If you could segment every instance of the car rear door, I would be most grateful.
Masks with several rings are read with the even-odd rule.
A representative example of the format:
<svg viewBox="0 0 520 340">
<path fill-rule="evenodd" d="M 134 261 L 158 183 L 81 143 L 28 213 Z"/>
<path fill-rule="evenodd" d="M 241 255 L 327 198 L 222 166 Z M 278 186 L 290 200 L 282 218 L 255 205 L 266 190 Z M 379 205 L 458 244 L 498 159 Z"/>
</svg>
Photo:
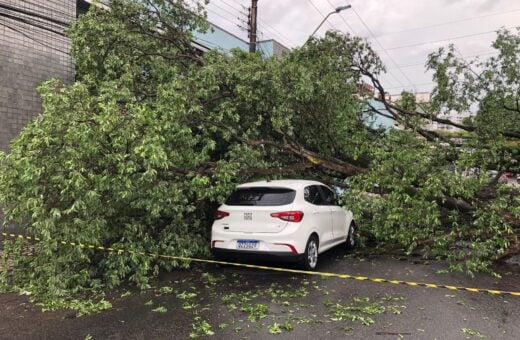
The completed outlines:
<svg viewBox="0 0 520 340">
<path fill-rule="evenodd" d="M 331 211 L 333 230 L 333 240 L 344 239 L 347 237 L 348 231 L 348 226 L 350 221 L 347 221 L 348 216 L 344 208 L 339 205 L 336 194 L 332 190 L 325 186 L 319 186 L 322 193 L 324 202 L 330 209 Z"/>
<path fill-rule="evenodd" d="M 312 185 L 304 188 L 304 200 L 311 204 L 310 211 L 311 209 L 310 223 L 318 229 L 320 240 L 320 246 L 329 244 L 333 237 L 333 227 L 331 211 L 330 207 L 324 203 L 323 198 L 318 185 Z"/>
</svg>

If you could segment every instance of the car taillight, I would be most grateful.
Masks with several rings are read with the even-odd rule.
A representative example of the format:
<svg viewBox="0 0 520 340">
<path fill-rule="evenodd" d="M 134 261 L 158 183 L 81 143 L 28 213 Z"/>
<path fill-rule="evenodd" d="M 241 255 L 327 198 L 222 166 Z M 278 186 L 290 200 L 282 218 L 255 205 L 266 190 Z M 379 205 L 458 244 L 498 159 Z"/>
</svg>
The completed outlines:
<svg viewBox="0 0 520 340">
<path fill-rule="evenodd" d="M 218 211 L 215 211 L 213 216 L 215 220 L 221 219 L 225 217 L 229 216 L 229 213 L 224 211 L 216 210 Z"/>
<path fill-rule="evenodd" d="M 301 211 L 286 211 L 284 212 L 279 212 L 273 213 L 272 212 L 271 217 L 273 217 L 281 219 L 285 221 L 294 222 L 299 222 L 302 220 L 304 213 Z"/>
<path fill-rule="evenodd" d="M 211 247 L 212 249 L 215 248 L 215 244 L 218 242 L 225 242 L 221 240 L 213 240 L 211 243 Z"/>
<path fill-rule="evenodd" d="M 297 250 L 296 249 L 293 245 L 286 243 L 274 243 L 277 245 L 281 245 L 289 247 L 292 253 L 294 254 L 298 254 Z"/>
</svg>

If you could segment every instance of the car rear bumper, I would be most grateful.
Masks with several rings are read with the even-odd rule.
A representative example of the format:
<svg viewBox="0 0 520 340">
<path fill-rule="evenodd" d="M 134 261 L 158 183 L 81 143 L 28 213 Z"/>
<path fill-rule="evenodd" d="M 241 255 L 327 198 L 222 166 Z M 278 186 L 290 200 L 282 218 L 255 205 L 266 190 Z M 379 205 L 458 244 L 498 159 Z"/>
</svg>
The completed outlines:
<svg viewBox="0 0 520 340">
<path fill-rule="evenodd" d="M 211 250 L 214 255 L 218 257 L 222 257 L 226 258 L 244 260 L 262 260 L 273 261 L 294 262 L 298 262 L 302 260 L 303 254 L 297 254 L 290 252 L 255 251 L 230 249 L 222 248 L 212 248 Z"/>
<path fill-rule="evenodd" d="M 260 254 L 282 254 L 289 253 L 296 254 L 301 254 L 305 252 L 305 246 L 308 238 L 308 234 L 303 226 L 298 223 L 288 223 L 287 227 L 280 233 L 257 233 L 231 232 L 224 230 L 217 226 L 212 226 L 211 247 L 214 248 L 236 251 L 240 253 L 250 253 L 257 252 Z M 258 241 L 258 246 L 253 249 L 239 249 L 237 243 L 242 240 Z"/>
</svg>

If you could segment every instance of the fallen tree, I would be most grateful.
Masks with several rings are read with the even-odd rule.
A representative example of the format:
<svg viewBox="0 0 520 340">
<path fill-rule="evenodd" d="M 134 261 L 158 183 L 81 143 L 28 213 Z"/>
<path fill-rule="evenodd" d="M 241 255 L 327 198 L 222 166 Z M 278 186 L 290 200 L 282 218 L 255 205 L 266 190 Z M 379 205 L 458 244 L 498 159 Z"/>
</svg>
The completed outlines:
<svg viewBox="0 0 520 340">
<path fill-rule="evenodd" d="M 5 206 L 6 221 L 25 226 L 27 233 L 40 235 L 44 241 L 36 243 L 30 257 L 21 252 L 20 245 L 6 245 L 4 259 L 9 260 L 13 270 L 1 274 L 1 281 L 38 293 L 59 296 L 91 288 L 112 287 L 127 279 L 145 288 L 150 277 L 162 269 L 184 264 L 150 257 L 127 256 L 59 245 L 59 240 L 173 255 L 198 256 L 207 254 L 211 211 L 237 183 L 260 178 L 300 177 L 318 179 L 346 190 L 342 201 L 355 211 L 364 244 L 404 248 L 409 252 L 420 246 L 424 253 L 448 258 L 454 269 L 469 271 L 488 270 L 491 261 L 518 250 L 520 206 L 518 190 L 503 186 L 488 175 L 488 170 L 518 172 L 518 108 L 519 36 L 503 30 L 494 45 L 500 55 L 479 66 L 480 77 L 444 50 L 432 55 L 428 63 L 438 83 L 430 107 L 422 107 L 406 92 L 399 103 L 388 102 L 378 76 L 385 71 L 383 64 L 367 42 L 359 38 L 332 32 L 278 58 L 264 59 L 257 53 L 211 51 L 203 55 L 191 46 L 191 31 L 205 28 L 202 9 L 187 8 L 182 1 L 143 1 L 111 0 L 109 10 L 93 9 L 78 20 L 70 31 L 77 68 L 77 81 L 69 87 L 52 80 L 39 87 L 45 111 L 12 142 L 10 153 L 0 155 L 0 203 Z M 423 127 L 428 119 L 465 129 L 468 134 L 462 145 Z M 478 114 L 468 125 L 448 121 L 438 116 L 441 111 L 466 109 L 476 104 Z M 378 114 L 398 122 L 402 129 L 384 129 L 368 122 Z M 360 91 L 360 83 L 371 80 L 385 109 L 376 109 L 372 92 Z"/>
</svg>

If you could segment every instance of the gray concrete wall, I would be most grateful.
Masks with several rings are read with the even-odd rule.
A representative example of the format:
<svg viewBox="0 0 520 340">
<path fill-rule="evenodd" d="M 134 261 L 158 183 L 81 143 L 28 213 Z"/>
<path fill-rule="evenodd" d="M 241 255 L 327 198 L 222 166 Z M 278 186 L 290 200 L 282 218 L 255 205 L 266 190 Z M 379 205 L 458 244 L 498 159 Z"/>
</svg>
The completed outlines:
<svg viewBox="0 0 520 340">
<path fill-rule="evenodd" d="M 289 51 L 290 51 L 289 48 L 286 47 L 275 40 L 273 40 L 273 55 L 277 56 L 281 56 L 285 53 Z"/>
<path fill-rule="evenodd" d="M 42 111 L 41 102 L 36 87 L 44 81 L 56 77 L 67 83 L 71 83 L 74 79 L 74 64 L 69 54 L 70 40 L 63 36 L 63 30 L 76 15 L 76 0 L 0 0 L 0 151 L 8 151 L 10 141 L 18 135 L 22 128 Z M 4 219 L 0 208 L 0 227 Z M 16 227 L 10 230 L 18 231 Z"/>
<path fill-rule="evenodd" d="M 24 126 L 41 112 L 41 101 L 36 89 L 43 81 L 56 77 L 67 83 L 74 81 L 74 67 L 72 59 L 69 54 L 70 40 L 63 36 L 63 31 L 66 26 L 76 15 L 76 0 L 0 0 L 0 150 L 9 151 L 9 142 L 16 137 Z"/>
</svg>

